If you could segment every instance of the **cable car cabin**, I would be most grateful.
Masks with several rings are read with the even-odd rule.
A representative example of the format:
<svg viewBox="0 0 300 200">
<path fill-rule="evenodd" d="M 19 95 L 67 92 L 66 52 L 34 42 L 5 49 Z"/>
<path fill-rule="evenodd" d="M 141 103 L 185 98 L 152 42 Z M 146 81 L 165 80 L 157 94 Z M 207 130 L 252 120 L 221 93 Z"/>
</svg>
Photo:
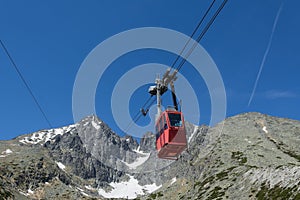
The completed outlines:
<svg viewBox="0 0 300 200">
<path fill-rule="evenodd" d="M 156 130 L 156 147 L 158 151 L 158 156 L 159 158 L 176 160 L 181 153 L 182 153 L 185 148 L 186 150 L 187 144 L 186 133 L 184 125 L 184 119 L 182 113 L 174 110 L 165 110 L 160 116 L 157 121 L 155 126 Z"/>
</svg>

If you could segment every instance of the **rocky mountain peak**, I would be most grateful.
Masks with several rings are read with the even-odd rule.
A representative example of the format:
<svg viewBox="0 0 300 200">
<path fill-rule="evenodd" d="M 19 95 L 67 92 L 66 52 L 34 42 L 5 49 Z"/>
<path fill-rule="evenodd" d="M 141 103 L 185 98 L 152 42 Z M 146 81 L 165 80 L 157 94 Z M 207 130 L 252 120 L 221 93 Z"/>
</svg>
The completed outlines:
<svg viewBox="0 0 300 200">
<path fill-rule="evenodd" d="M 141 137 L 140 144 L 140 149 L 145 152 L 148 152 L 155 151 L 155 143 L 156 135 L 151 132 L 147 132 L 147 134 L 146 132 L 142 138 Z"/>
<path fill-rule="evenodd" d="M 299 190 L 300 176 L 299 172 L 300 162 L 300 151 L 299 147 L 300 135 L 300 121 L 274 117 L 258 113 L 244 113 L 229 118 L 213 127 L 208 127 L 204 125 L 197 126 L 186 122 L 185 126 L 187 134 L 188 148 L 177 161 L 157 159 L 155 147 L 155 135 L 150 132 L 146 133 L 138 145 L 136 140 L 128 135 L 121 137 L 112 131 L 107 124 L 95 116 L 89 116 L 75 124 L 60 128 L 38 131 L 34 133 L 21 136 L 11 141 L 0 141 L 0 198 L 31 199 L 74 199 L 97 198 L 114 198 L 167 199 L 215 199 L 225 197 L 232 199 L 279 199 L 296 199 L 300 197 Z"/>
</svg>

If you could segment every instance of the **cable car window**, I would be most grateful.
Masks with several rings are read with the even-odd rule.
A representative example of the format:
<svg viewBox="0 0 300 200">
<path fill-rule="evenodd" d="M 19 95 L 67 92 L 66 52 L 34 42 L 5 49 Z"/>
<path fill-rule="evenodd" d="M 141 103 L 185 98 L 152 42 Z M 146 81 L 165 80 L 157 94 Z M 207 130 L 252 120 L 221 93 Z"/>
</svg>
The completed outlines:
<svg viewBox="0 0 300 200">
<path fill-rule="evenodd" d="M 159 119 L 159 123 L 158 121 L 159 127 L 159 136 L 162 135 L 163 131 L 164 132 L 163 122 L 163 118 L 162 115 Z"/>
<path fill-rule="evenodd" d="M 181 114 L 179 114 L 169 113 L 168 116 L 170 121 L 170 125 L 173 126 L 179 127 L 182 126 Z"/>
<path fill-rule="evenodd" d="M 164 129 L 165 130 L 168 128 L 165 115 L 163 115 L 163 119 Z"/>
</svg>

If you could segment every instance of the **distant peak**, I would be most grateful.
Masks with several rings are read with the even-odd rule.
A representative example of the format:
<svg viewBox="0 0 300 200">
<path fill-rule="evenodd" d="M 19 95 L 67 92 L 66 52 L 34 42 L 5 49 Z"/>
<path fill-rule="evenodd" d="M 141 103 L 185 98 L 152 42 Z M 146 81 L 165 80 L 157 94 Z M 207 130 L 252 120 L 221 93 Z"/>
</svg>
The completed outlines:
<svg viewBox="0 0 300 200">
<path fill-rule="evenodd" d="M 97 123 L 102 123 L 103 122 L 97 115 L 93 114 L 88 116 L 87 116 L 78 122 L 78 123 L 91 122 L 93 121 Z"/>
</svg>

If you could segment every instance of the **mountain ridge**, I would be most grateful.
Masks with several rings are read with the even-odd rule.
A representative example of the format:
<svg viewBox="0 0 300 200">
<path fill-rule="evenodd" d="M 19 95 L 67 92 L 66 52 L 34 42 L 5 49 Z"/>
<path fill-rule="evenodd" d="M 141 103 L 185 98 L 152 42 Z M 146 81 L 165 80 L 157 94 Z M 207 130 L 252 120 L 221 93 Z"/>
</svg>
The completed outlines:
<svg viewBox="0 0 300 200">
<path fill-rule="evenodd" d="M 212 127 L 203 125 L 197 126 L 186 122 L 187 138 L 189 142 L 189 147 L 177 161 L 158 160 L 156 156 L 155 143 L 155 138 L 151 132 L 146 133 L 139 143 L 130 136 L 121 137 L 116 134 L 101 120 L 95 116 L 89 116 L 75 124 L 55 129 L 43 130 L 30 134 L 23 135 L 8 141 L 0 141 L 0 172 L 0 197 L 4 199 L 14 198 L 21 199 L 92 199 L 111 198 L 164 199 L 168 198 L 177 199 L 211 199 L 224 198 L 255 199 L 276 197 L 285 198 L 299 198 L 300 170 L 300 151 L 299 147 L 300 135 L 300 121 L 269 116 L 261 113 L 252 112 L 232 116 Z"/>
</svg>

